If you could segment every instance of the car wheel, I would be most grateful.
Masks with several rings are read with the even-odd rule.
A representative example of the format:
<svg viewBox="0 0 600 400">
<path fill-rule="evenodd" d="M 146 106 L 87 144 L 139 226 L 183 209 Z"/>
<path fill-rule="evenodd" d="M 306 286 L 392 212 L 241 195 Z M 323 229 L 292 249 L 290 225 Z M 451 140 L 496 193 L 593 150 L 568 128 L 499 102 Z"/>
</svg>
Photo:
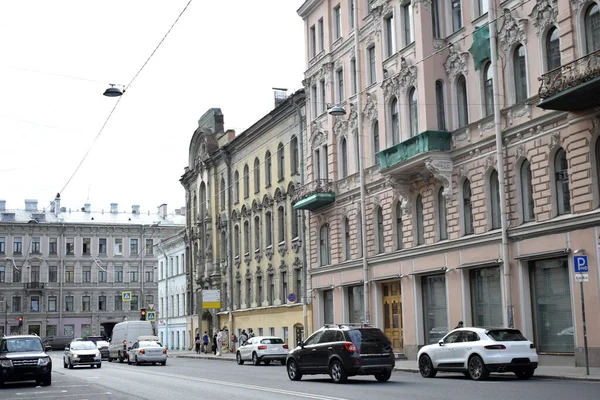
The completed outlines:
<svg viewBox="0 0 600 400">
<path fill-rule="evenodd" d="M 517 378 L 520 379 L 525 380 L 531 378 L 534 374 L 534 369 L 530 368 L 532 369 L 528 369 L 516 371 L 514 372 Z"/>
<path fill-rule="evenodd" d="M 347 380 L 347 374 L 342 364 L 339 360 L 335 360 L 331 362 L 329 369 L 329 373 L 331 378 L 334 383 L 341 383 Z"/>
<path fill-rule="evenodd" d="M 42 385 L 45 386 L 51 386 L 52 378 L 50 371 L 44 378 L 42 381 Z"/>
<path fill-rule="evenodd" d="M 437 375 L 437 371 L 433 366 L 432 362 L 429 356 L 425 354 L 426 355 L 422 355 L 419 359 L 419 370 L 423 378 L 433 378 Z"/>
<path fill-rule="evenodd" d="M 135 365 L 138 366 L 140 365 L 137 355 L 135 358 Z"/>
<path fill-rule="evenodd" d="M 391 370 L 386 370 L 382 372 L 380 372 L 374 375 L 378 382 L 385 382 L 389 380 L 391 376 L 392 372 Z"/>
<path fill-rule="evenodd" d="M 70 360 L 69 360 L 68 364 L 68 368 L 71 369 L 75 368 L 74 367 Z"/>
<path fill-rule="evenodd" d="M 287 370 L 288 376 L 290 380 L 297 381 L 301 380 L 302 376 L 299 366 L 295 360 L 292 359 L 288 361 L 287 366 Z"/>
<path fill-rule="evenodd" d="M 269 360 L 265 360 L 264 363 L 266 365 L 270 365 L 271 361 Z"/>
<path fill-rule="evenodd" d="M 241 352 L 237 352 L 236 355 L 236 360 L 238 365 L 243 365 L 244 363 L 244 359 L 243 361 L 240 353 Z"/>
<path fill-rule="evenodd" d="M 63 360 L 63 366 L 65 369 L 68 368 L 68 364 L 66 363 L 64 359 Z"/>
<path fill-rule="evenodd" d="M 128 357 L 127 362 L 127 364 L 130 365 L 132 364 L 130 359 Z"/>
<path fill-rule="evenodd" d="M 99 369 L 100 369 L 102 365 L 101 366 L 101 362 L 99 365 L 98 363 L 96 367 Z"/>
<path fill-rule="evenodd" d="M 258 366 L 260 365 L 260 361 L 256 353 L 253 353 L 252 357 L 252 361 L 254 366 Z"/>
<path fill-rule="evenodd" d="M 123 363 L 124 362 L 124 358 L 121 354 L 120 352 L 118 355 L 118 359 L 120 363 Z M 128 362 L 129 364 L 129 360 L 128 358 Z"/>
<path fill-rule="evenodd" d="M 479 381 L 480 380 L 485 380 L 489 376 L 489 372 L 480 356 L 475 355 L 469 359 L 468 365 L 468 369 L 469 377 L 473 380 Z"/>
</svg>

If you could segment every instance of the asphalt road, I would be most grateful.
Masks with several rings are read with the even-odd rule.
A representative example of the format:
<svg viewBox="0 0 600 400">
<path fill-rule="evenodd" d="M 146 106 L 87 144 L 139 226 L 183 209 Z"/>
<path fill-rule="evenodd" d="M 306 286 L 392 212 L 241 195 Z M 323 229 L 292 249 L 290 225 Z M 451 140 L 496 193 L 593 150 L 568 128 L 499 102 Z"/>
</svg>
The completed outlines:
<svg viewBox="0 0 600 400">
<path fill-rule="evenodd" d="M 419 374 L 395 372 L 389 382 L 379 383 L 372 377 L 353 377 L 345 384 L 338 385 L 331 383 L 327 376 L 306 376 L 299 382 L 293 382 L 288 379 L 285 368 L 277 364 L 257 367 L 247 364 L 239 367 L 235 362 L 210 360 L 169 358 L 166 366 L 138 366 L 104 362 L 101 369 L 80 367 L 71 370 L 63 368 L 60 354 L 53 354 L 53 384 L 49 387 L 38 387 L 33 383 L 7 384 L 5 388 L 0 390 L 0 400 L 57 399 L 97 400 L 102 399 L 155 399 L 184 400 L 191 399 L 230 400 L 234 399 L 249 400 L 314 399 L 318 400 L 433 399 L 487 400 L 526 399 L 531 400 L 564 399 L 573 398 L 576 392 L 577 400 L 598 399 L 599 382 L 535 379 L 520 382 L 511 375 L 493 375 L 490 380 L 483 382 L 472 382 L 460 374 L 440 374 L 434 379 L 423 379 Z"/>
</svg>

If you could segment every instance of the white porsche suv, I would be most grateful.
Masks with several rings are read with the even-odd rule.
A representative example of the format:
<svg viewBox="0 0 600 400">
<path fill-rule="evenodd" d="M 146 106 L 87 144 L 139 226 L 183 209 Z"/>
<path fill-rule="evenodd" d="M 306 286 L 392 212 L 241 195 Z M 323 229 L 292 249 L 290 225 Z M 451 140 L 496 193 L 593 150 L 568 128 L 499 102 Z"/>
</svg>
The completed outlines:
<svg viewBox="0 0 600 400">
<path fill-rule="evenodd" d="M 538 365 L 538 355 L 533 343 L 524 337 L 519 330 L 511 328 L 478 328 L 472 327 L 455 329 L 442 338 L 438 343 L 424 346 L 419 351 L 417 357 L 419 369 L 422 376 L 428 378 L 434 378 L 438 371 L 449 372 L 461 372 L 473 380 L 483 380 L 487 378 L 490 372 L 512 372 L 520 379 L 527 379 L 533 376 L 534 372 Z"/>
</svg>

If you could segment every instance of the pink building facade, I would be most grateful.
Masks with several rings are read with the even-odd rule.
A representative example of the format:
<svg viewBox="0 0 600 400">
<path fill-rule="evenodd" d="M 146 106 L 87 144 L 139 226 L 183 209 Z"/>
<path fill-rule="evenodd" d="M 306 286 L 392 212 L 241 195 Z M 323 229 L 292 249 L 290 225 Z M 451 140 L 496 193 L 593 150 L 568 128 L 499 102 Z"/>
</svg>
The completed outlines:
<svg viewBox="0 0 600 400">
<path fill-rule="evenodd" d="M 600 2 L 583 0 L 412 0 L 306 0 L 298 11 L 305 24 L 307 61 L 305 75 L 307 127 L 304 149 L 306 185 L 297 192 L 294 207 L 306 211 L 314 326 L 337 322 L 369 322 L 379 327 L 392 339 L 395 349 L 413 359 L 421 346 L 438 341 L 461 320 L 468 326 L 514 326 L 535 342 L 543 364 L 585 365 L 580 284 L 576 281 L 574 256 L 587 256 L 587 281 L 583 282 L 590 366 L 600 366 L 600 315 L 595 311 L 600 304 L 600 139 L 600 101 L 595 94 L 600 88 Z M 489 37 L 490 7 L 494 6 L 497 19 L 497 81 L 495 85 Z M 499 180 L 498 154 L 502 155 L 504 181 Z M 342 117 L 329 114 L 338 105 L 347 111 Z M 496 139 L 501 138 L 502 150 L 497 152 Z M 495 119 L 494 98 L 500 105 Z"/>
</svg>

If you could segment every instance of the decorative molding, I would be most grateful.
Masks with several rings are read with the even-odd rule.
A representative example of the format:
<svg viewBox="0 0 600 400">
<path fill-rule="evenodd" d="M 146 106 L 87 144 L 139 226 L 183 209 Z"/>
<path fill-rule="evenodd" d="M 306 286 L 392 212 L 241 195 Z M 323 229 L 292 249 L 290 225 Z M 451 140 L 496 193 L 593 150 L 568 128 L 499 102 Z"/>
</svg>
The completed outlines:
<svg viewBox="0 0 600 400">
<path fill-rule="evenodd" d="M 268 275 L 273 275 L 275 272 L 275 270 L 272 264 L 270 263 L 268 263 L 268 266 L 266 271 Z"/>
<path fill-rule="evenodd" d="M 268 247 L 267 247 L 265 251 L 265 255 L 269 261 L 270 260 L 271 260 L 274 254 L 273 246 L 272 245 Z"/>
<path fill-rule="evenodd" d="M 416 13 L 418 13 L 419 7 L 417 7 L 417 4 L 421 3 L 422 4 L 425 11 L 427 11 L 431 10 L 432 0 L 412 0 L 413 8 L 414 9 Z"/>
<path fill-rule="evenodd" d="M 446 45 L 446 41 L 443 39 L 438 39 L 434 38 L 433 40 L 434 48 L 435 51 L 439 51 L 443 49 Z"/>
<path fill-rule="evenodd" d="M 302 267 L 302 262 L 300 258 L 295 256 L 293 264 L 294 269 L 301 269 Z"/>
<path fill-rule="evenodd" d="M 479 125 L 480 135 L 481 137 L 483 134 L 483 133 L 491 130 L 495 127 L 495 123 L 493 120 Z"/>
<path fill-rule="evenodd" d="M 288 270 L 288 266 L 283 258 L 280 262 L 279 269 L 280 272 L 283 272 Z"/>
<path fill-rule="evenodd" d="M 515 120 L 519 118 L 526 117 L 530 117 L 531 113 L 531 105 L 527 104 L 522 104 L 522 105 L 514 107 L 509 110 L 508 111 L 507 116 L 509 125 L 513 125 Z"/>
<path fill-rule="evenodd" d="M 449 54 L 444 64 L 447 73 L 450 79 L 453 80 L 460 74 L 467 75 L 468 71 L 468 60 L 469 52 L 461 52 L 457 45 L 452 44 L 448 47 L 449 51 Z"/>
<path fill-rule="evenodd" d="M 262 255 L 260 251 L 256 252 L 255 251 L 255 255 L 254 257 L 256 262 L 260 262 L 262 258 Z"/>
<path fill-rule="evenodd" d="M 537 0 L 537 2 L 529 16 L 537 30 L 538 37 L 545 29 L 547 27 L 555 24 L 557 20 L 558 12 L 557 0 Z"/>
<path fill-rule="evenodd" d="M 520 160 L 524 158 L 526 158 L 526 152 L 525 145 L 523 144 L 521 144 L 517 146 L 516 161 L 516 163 Z"/>
<path fill-rule="evenodd" d="M 417 86 L 417 67 L 413 65 L 409 65 L 409 64 L 403 56 L 401 59 L 401 69 L 398 74 L 398 78 L 399 86 L 403 93 L 409 86 Z"/>
<path fill-rule="evenodd" d="M 295 253 L 298 253 L 301 248 L 302 244 L 302 241 L 298 239 L 299 240 L 293 240 L 291 245 L 292 249 Z"/>
<path fill-rule="evenodd" d="M 410 197 L 410 186 L 408 182 L 404 180 L 393 177 L 389 175 L 385 177 L 385 182 L 386 186 L 392 188 L 396 195 L 402 198 L 401 201 L 401 208 L 403 212 L 403 216 L 407 214 L 411 206 Z"/>
<path fill-rule="evenodd" d="M 335 122 L 333 126 L 333 131 L 337 139 L 339 140 L 343 138 L 347 137 L 347 131 L 348 123 L 340 116 L 336 116 L 335 118 Z"/>
<path fill-rule="evenodd" d="M 373 95 L 371 93 L 367 93 L 366 96 L 366 103 L 363 111 L 365 116 L 369 121 L 371 123 L 378 118 L 377 102 Z"/>
<path fill-rule="evenodd" d="M 357 121 L 358 119 L 358 114 L 356 108 L 356 103 L 350 103 L 350 110 L 347 121 L 347 130 L 352 134 L 357 133 L 357 129 L 358 125 Z"/>
<path fill-rule="evenodd" d="M 551 151 L 560 146 L 561 146 L 561 141 L 560 132 L 557 131 L 557 132 L 552 133 L 550 142 L 548 146 L 550 150 Z"/>
<path fill-rule="evenodd" d="M 526 30 L 528 19 L 523 19 L 518 17 L 516 11 L 512 11 L 509 9 L 504 9 L 502 28 L 499 31 L 499 39 L 503 49 L 506 53 L 515 43 L 521 43 L 525 45 L 527 42 Z"/>
<path fill-rule="evenodd" d="M 600 117 L 595 117 L 592 121 L 593 125 L 592 132 L 593 135 L 597 135 L 600 134 Z"/>
<path fill-rule="evenodd" d="M 278 253 L 283 257 L 287 252 L 287 247 L 285 242 L 283 242 L 278 244 Z"/>
<path fill-rule="evenodd" d="M 465 172 L 464 167 L 463 165 L 460 165 L 457 170 L 457 175 L 459 179 L 465 176 Z"/>
<path fill-rule="evenodd" d="M 485 159 L 485 166 L 484 168 L 486 172 L 493 168 L 494 168 L 495 164 L 494 163 L 494 158 L 490 153 Z"/>
<path fill-rule="evenodd" d="M 579 11 L 583 6 L 589 4 L 589 0 L 570 0 L 571 2 L 572 9 L 575 11 Z"/>
<path fill-rule="evenodd" d="M 313 149 L 317 148 L 323 144 L 327 142 L 327 131 L 312 131 L 311 144 L 311 145 Z"/>
<path fill-rule="evenodd" d="M 426 169 L 432 174 L 434 178 L 443 184 L 444 188 L 443 195 L 447 202 L 451 201 L 452 195 L 452 180 L 453 164 L 449 156 L 447 156 L 447 159 L 437 159 L 431 158 L 426 160 L 425 165 Z"/>
<path fill-rule="evenodd" d="M 470 132 L 469 128 L 467 128 L 463 130 L 463 131 L 453 135 L 452 138 L 453 145 L 455 148 L 457 144 L 465 141 L 470 142 Z"/>
</svg>

